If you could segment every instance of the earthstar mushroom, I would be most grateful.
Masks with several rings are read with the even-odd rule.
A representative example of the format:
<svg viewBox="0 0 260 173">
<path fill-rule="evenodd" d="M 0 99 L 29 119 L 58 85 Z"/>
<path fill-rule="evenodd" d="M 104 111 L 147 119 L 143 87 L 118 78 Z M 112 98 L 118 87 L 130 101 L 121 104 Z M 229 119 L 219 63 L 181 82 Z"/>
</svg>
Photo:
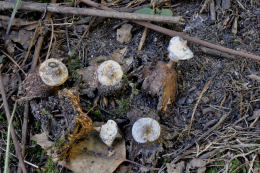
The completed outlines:
<svg viewBox="0 0 260 173">
<path fill-rule="evenodd" d="M 106 61 L 105 61 L 101 64 L 99 66 L 97 70 L 97 74 L 98 80 L 100 84 L 99 90 L 102 95 L 108 95 L 113 93 L 120 88 L 121 88 L 122 84 L 123 71 L 120 65 L 116 61 L 112 60 L 108 60 Z"/>
<path fill-rule="evenodd" d="M 172 67 L 173 63 L 178 61 L 181 60 L 191 59 L 193 57 L 193 53 L 189 48 L 187 45 L 187 41 L 185 40 L 184 40 L 178 36 L 171 38 L 169 45 L 167 49 L 169 53 L 168 58 L 169 56 L 170 60 L 168 64 L 168 67 Z"/>
<path fill-rule="evenodd" d="M 39 74 L 42 80 L 46 85 L 51 86 L 59 86 L 61 85 L 67 80 L 68 76 L 68 70 L 66 66 L 60 61 L 56 59 L 52 58 L 43 62 L 40 66 L 39 70 Z"/>
<path fill-rule="evenodd" d="M 108 120 L 106 124 L 102 125 L 100 131 L 100 137 L 105 144 L 110 147 L 111 147 L 113 143 L 116 138 L 120 138 L 121 136 L 119 132 L 118 126 L 117 126 L 116 122 L 112 120 Z"/>
<path fill-rule="evenodd" d="M 138 120 L 134 123 L 134 124 L 132 128 L 132 135 L 135 141 L 139 143 L 153 142 L 159 138 L 161 132 L 161 128 L 158 122 L 155 120 L 151 118 L 142 118 Z"/>
<path fill-rule="evenodd" d="M 101 84 L 105 86 L 112 86 L 116 85 L 121 81 L 123 74 L 123 72 L 121 66 L 116 61 L 110 60 L 106 60 L 108 61 L 104 61 L 101 65 L 100 64 L 97 70 L 98 79 Z"/>
</svg>

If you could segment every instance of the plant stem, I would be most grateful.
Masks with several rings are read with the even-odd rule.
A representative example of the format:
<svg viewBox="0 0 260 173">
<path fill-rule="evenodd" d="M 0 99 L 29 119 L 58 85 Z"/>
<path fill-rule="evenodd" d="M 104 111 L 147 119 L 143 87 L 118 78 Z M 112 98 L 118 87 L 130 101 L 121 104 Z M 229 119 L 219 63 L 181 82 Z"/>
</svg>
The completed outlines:
<svg viewBox="0 0 260 173">
<path fill-rule="evenodd" d="M 12 121 L 16 110 L 17 104 L 17 100 L 14 105 L 14 106 L 11 116 L 10 121 L 8 126 L 7 139 L 6 151 L 5 156 L 5 162 L 4 173 L 7 173 L 8 171 L 9 154 L 10 145 L 10 141 L 11 127 Z"/>
<path fill-rule="evenodd" d="M 21 2 L 21 0 L 16 0 L 16 3 L 12 13 L 11 17 L 9 21 L 8 28 L 7 29 L 6 34 L 7 36 L 9 32 L 12 24 L 14 20 L 15 15 L 18 9 Z"/>
</svg>

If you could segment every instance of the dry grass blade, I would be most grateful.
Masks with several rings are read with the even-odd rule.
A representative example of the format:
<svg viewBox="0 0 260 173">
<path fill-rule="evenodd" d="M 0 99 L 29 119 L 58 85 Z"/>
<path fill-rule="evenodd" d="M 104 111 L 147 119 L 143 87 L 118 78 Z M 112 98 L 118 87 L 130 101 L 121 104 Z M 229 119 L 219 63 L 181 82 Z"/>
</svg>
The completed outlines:
<svg viewBox="0 0 260 173">
<path fill-rule="evenodd" d="M 19 161 L 21 168 L 23 171 L 25 173 L 27 172 L 26 168 L 24 164 L 24 162 L 22 158 L 20 150 L 20 146 L 17 138 L 15 132 L 13 125 L 11 123 L 10 127 L 11 131 L 11 135 L 15 148 L 16 153 L 19 160 Z M 0 72 L 0 88 L 1 92 L 4 105 L 4 107 L 6 115 L 8 122 L 9 124 L 11 120 L 11 117 L 8 104 L 5 91 L 2 78 L 2 74 Z"/>
<path fill-rule="evenodd" d="M 3 51 L 1 49 L 1 52 L 13 62 L 22 72 L 25 76 L 27 75 L 17 62 L 9 55 Z"/>
<path fill-rule="evenodd" d="M 200 94 L 200 95 L 194 107 L 191 118 L 189 127 L 188 128 L 188 134 L 190 134 L 190 129 L 191 129 L 194 118 L 195 113 L 202 97 L 203 95 L 208 89 L 211 82 L 211 80 L 207 82 L 204 87 L 201 93 Z"/>
<path fill-rule="evenodd" d="M 18 9 L 21 2 L 21 0 L 16 0 L 16 1 L 12 14 L 7 28 L 6 35 L 8 35 L 12 24 L 14 20 L 15 16 L 16 13 Z"/>
<path fill-rule="evenodd" d="M 9 161 L 9 157 L 10 141 L 10 134 L 12 121 L 14 117 L 17 105 L 17 102 L 15 102 L 14 107 L 12 112 L 10 121 L 8 127 L 7 138 L 6 151 L 5 156 L 5 160 L 4 173 L 7 173 L 8 171 Z"/>
</svg>

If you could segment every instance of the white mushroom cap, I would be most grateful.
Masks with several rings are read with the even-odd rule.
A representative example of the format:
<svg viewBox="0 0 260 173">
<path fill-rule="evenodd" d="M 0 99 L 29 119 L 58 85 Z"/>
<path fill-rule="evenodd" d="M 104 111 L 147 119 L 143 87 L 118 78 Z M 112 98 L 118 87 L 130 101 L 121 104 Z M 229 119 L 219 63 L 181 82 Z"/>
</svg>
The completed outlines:
<svg viewBox="0 0 260 173">
<path fill-rule="evenodd" d="M 112 146 L 113 142 L 117 137 L 121 137 L 120 133 L 119 135 L 119 130 L 117 125 L 115 121 L 111 120 L 108 120 L 106 124 L 102 125 L 100 131 L 100 137 L 105 144 L 110 147 Z"/>
<path fill-rule="evenodd" d="M 187 41 L 177 36 L 171 39 L 167 50 L 169 51 L 169 58 L 174 61 L 183 60 L 189 59 L 193 57 L 193 53 L 189 48 L 187 45 Z"/>
<path fill-rule="evenodd" d="M 134 124 L 132 128 L 132 135 L 135 141 L 139 143 L 153 142 L 159 138 L 161 129 L 159 123 L 155 120 L 151 118 L 142 118 L 138 120 L 137 120 Z"/>
<path fill-rule="evenodd" d="M 99 66 L 97 70 L 98 79 L 101 84 L 105 86 L 113 86 L 118 84 L 121 80 L 123 75 L 123 71 L 120 65 L 115 61 L 111 60 L 107 60 L 100 65 Z"/>
<path fill-rule="evenodd" d="M 42 80 L 46 85 L 51 86 L 57 86 L 61 85 L 67 80 L 68 76 L 68 70 L 66 66 L 60 61 L 56 59 L 51 58 L 43 62 L 40 66 L 39 70 L 39 74 Z"/>
</svg>

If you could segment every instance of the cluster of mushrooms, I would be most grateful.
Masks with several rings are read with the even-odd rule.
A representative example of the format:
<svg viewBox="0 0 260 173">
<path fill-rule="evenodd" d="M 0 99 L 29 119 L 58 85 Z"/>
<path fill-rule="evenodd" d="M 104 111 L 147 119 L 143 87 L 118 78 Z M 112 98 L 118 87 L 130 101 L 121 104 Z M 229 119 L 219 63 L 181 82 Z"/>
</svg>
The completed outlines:
<svg viewBox="0 0 260 173">
<path fill-rule="evenodd" d="M 124 73 L 119 63 L 113 60 L 107 60 L 100 64 L 97 68 L 95 72 L 96 78 L 98 80 L 99 88 L 99 92 L 110 91 L 116 92 L 122 85 L 122 78 Z M 63 84 L 68 78 L 68 70 L 64 64 L 60 61 L 56 59 L 49 59 L 40 64 L 39 70 L 39 75 L 41 79 L 44 84 L 51 88 L 57 87 Z M 160 136 L 161 132 L 161 128 L 159 122 L 149 117 L 144 117 L 139 119 L 133 124 L 132 129 L 132 135 L 134 140 L 138 143 L 143 143 L 156 141 Z M 173 37 L 170 41 L 168 48 L 170 60 L 168 64 L 167 63 L 168 68 L 172 68 L 172 64 L 180 60 L 189 59 L 193 57 L 193 53 L 187 46 L 187 41 L 185 41 L 179 37 Z M 100 137 L 105 144 L 110 147 L 112 146 L 115 139 L 121 137 L 117 124 L 114 120 L 108 120 L 106 124 L 105 124 L 100 127 L 93 128 L 99 131 Z"/>
</svg>

